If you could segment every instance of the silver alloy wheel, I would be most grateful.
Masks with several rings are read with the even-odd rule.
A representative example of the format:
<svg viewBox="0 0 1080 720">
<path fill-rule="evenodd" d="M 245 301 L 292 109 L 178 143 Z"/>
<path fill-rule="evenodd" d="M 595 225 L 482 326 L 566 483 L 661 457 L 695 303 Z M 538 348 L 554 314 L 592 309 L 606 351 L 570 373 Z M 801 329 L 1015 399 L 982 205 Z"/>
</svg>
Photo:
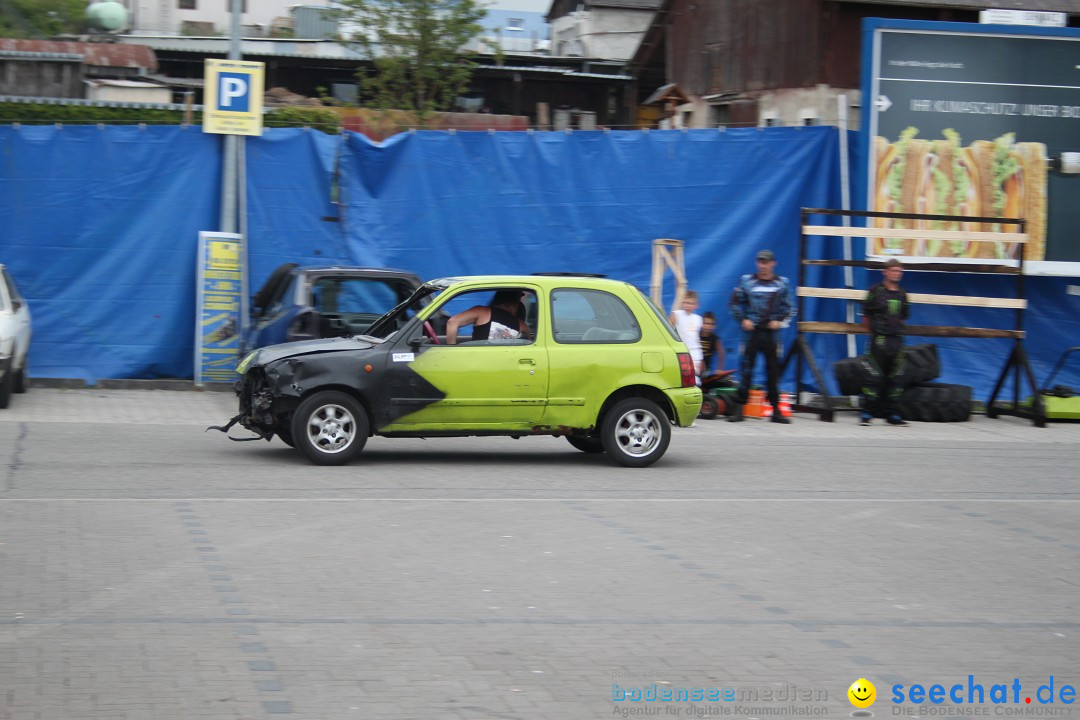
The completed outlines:
<svg viewBox="0 0 1080 720">
<path fill-rule="evenodd" d="M 312 445 L 321 452 L 329 454 L 335 454 L 343 451 L 351 445 L 356 437 L 356 422 L 351 412 L 340 404 L 327 404 L 319 407 L 309 415 L 307 426 L 308 437 Z"/>
<path fill-rule="evenodd" d="M 617 421 L 615 429 L 615 437 L 621 450 L 628 455 L 639 457 L 647 456 L 657 449 L 660 443 L 662 432 L 659 418 L 649 411 L 638 408 L 624 413 Z"/>
</svg>

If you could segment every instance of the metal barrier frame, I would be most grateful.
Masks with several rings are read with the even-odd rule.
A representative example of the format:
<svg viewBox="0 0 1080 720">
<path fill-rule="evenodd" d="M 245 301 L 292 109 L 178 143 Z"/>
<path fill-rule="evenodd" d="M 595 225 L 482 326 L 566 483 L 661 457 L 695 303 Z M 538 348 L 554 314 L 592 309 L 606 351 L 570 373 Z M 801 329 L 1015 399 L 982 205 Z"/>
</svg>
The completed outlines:
<svg viewBox="0 0 1080 720">
<path fill-rule="evenodd" d="M 881 237 L 883 228 L 830 226 L 827 233 L 812 232 L 825 228 L 807 224 L 812 215 L 973 223 L 992 223 L 1017 226 L 1018 233 L 916 230 L 904 231 L 921 237 L 947 239 L 959 237 L 971 241 L 1011 241 L 1020 243 L 1020 257 L 1017 265 L 936 262 L 905 265 L 905 270 L 1016 275 L 1015 299 L 961 298 L 954 296 L 919 296 L 926 302 L 954 305 L 976 305 L 1014 309 L 1015 317 L 1013 330 L 942 326 L 908 326 L 906 335 L 937 337 L 1011 338 L 1015 341 L 986 405 L 987 418 L 1005 415 L 1030 419 L 1038 428 L 1046 425 L 1045 408 L 1024 345 L 1023 321 L 1026 304 L 1023 270 L 1026 252 L 1026 220 L 1020 219 L 877 212 L 814 208 L 801 208 L 798 289 L 814 289 L 806 287 L 806 267 L 813 266 L 884 268 L 885 262 L 869 260 L 817 259 L 807 258 L 807 237 Z M 832 422 L 836 411 L 827 391 L 827 385 L 815 358 L 804 337 L 805 333 L 864 334 L 866 329 L 855 323 L 801 321 L 797 323 L 797 337 L 784 356 L 780 368 L 781 377 L 793 358 L 796 363 L 796 411 L 818 414 L 820 420 Z M 802 404 L 804 360 L 820 390 L 823 405 Z M 1011 404 L 997 405 L 998 397 L 1011 370 L 1013 377 L 1013 396 Z M 1022 378 L 1027 378 L 1033 393 L 1032 407 L 1027 409 L 1020 404 Z M 843 298 L 850 293 L 850 288 L 820 293 L 819 297 Z M 804 318 L 805 295 L 800 292 L 798 299 L 798 317 Z"/>
</svg>

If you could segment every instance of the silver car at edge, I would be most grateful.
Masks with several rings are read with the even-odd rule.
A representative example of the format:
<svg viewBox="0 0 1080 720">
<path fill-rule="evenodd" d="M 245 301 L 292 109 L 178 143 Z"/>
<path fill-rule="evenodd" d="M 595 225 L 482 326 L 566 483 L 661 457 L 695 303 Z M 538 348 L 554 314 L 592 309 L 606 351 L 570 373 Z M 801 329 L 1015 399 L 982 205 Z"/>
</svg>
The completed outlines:
<svg viewBox="0 0 1080 720">
<path fill-rule="evenodd" d="M 23 393 L 27 388 L 27 360 L 31 337 L 31 317 L 27 302 L 20 294 L 6 267 L 0 263 L 0 408 L 5 408 L 9 405 L 12 392 Z"/>
</svg>

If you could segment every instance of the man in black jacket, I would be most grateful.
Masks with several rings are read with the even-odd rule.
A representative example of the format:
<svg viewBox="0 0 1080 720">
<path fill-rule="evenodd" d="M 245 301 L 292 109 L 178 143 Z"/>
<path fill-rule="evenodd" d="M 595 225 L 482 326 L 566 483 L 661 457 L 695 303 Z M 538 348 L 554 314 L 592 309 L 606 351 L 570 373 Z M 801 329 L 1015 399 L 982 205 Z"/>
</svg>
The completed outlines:
<svg viewBox="0 0 1080 720">
<path fill-rule="evenodd" d="M 863 303 L 863 322 L 870 334 L 868 355 L 872 369 L 862 388 L 863 401 L 860 425 L 869 426 L 874 416 L 884 417 L 889 424 L 900 426 L 908 425 L 900 416 L 898 401 L 904 389 L 900 380 L 905 364 L 903 335 L 909 314 L 909 304 L 906 293 L 900 285 L 904 269 L 898 259 L 890 258 L 882 271 L 884 280 L 870 288 Z"/>
</svg>

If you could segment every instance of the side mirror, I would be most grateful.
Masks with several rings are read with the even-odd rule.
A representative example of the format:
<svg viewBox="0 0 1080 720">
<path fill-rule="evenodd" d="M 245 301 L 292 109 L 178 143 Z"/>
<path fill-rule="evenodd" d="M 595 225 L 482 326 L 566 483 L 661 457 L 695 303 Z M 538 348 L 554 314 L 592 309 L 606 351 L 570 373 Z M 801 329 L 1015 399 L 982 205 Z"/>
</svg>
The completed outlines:
<svg viewBox="0 0 1080 720">
<path fill-rule="evenodd" d="M 424 345 L 426 340 L 422 335 L 418 335 L 409 339 L 407 344 L 411 347 L 414 352 L 418 351 L 420 347 Z"/>
<path fill-rule="evenodd" d="M 23 301 L 20 299 L 12 299 L 12 306 L 14 311 L 20 310 L 23 306 Z"/>
</svg>

